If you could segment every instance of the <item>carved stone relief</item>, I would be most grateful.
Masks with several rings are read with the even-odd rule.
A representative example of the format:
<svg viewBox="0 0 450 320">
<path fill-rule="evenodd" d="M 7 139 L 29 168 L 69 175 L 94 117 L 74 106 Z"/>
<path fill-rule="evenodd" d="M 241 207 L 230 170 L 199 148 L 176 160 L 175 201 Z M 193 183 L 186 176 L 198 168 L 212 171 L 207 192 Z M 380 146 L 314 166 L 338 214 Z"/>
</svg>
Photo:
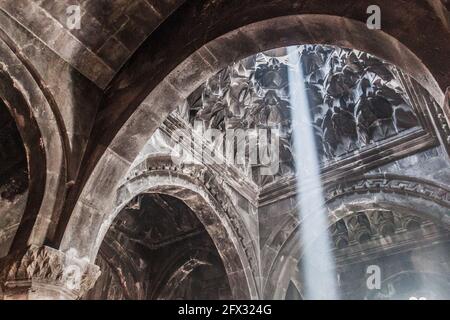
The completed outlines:
<svg viewBox="0 0 450 320">
<path fill-rule="evenodd" d="M 356 244 L 362 244 L 374 239 L 378 240 L 404 232 L 418 230 L 421 226 L 433 223 L 426 219 L 413 215 L 404 216 L 388 210 L 369 210 L 371 211 L 359 212 L 347 217 L 341 219 L 334 223 L 330 228 L 331 233 L 335 248 L 341 249 L 350 245 L 351 243 Z"/>
<path fill-rule="evenodd" d="M 212 128 L 224 131 L 228 129 L 242 129 L 246 130 L 260 128 L 279 130 L 280 150 L 280 168 L 277 176 L 293 175 L 295 170 L 293 157 L 289 74 L 288 69 L 302 66 L 312 120 L 311 126 L 315 134 L 320 161 L 324 167 L 331 161 L 350 156 L 354 152 L 381 142 L 389 138 L 421 126 L 407 94 L 396 76 L 396 68 L 364 52 L 319 45 L 304 45 L 297 47 L 298 56 L 289 57 L 285 48 L 270 51 L 258 54 L 242 60 L 224 69 L 211 78 L 188 99 L 188 104 L 181 109 L 181 114 L 186 116 L 194 127 L 196 122 L 201 122 L 207 128 Z M 252 166 L 252 178 L 262 186 L 274 180 L 258 176 L 258 166 Z"/>
<path fill-rule="evenodd" d="M 30 246 L 27 250 L 11 254 L 0 261 L 0 284 L 5 295 L 14 295 L 16 291 L 22 287 L 31 288 L 37 284 L 41 287 L 48 285 L 52 288 L 55 287 L 59 288 L 55 295 L 46 297 L 55 299 L 63 297 L 71 299 L 78 298 L 91 289 L 100 274 L 99 268 L 86 260 L 78 258 L 69 253 L 65 253 L 49 247 Z M 39 297 L 44 298 L 45 294 Z"/>
</svg>

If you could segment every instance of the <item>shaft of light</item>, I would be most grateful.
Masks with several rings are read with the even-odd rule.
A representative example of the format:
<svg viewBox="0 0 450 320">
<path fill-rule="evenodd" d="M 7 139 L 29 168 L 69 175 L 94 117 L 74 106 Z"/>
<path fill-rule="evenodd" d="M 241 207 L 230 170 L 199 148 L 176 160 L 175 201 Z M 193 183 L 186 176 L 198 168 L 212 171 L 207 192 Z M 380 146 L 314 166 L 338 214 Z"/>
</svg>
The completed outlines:
<svg viewBox="0 0 450 320">
<path fill-rule="evenodd" d="M 324 205 L 324 201 L 320 176 L 319 160 L 313 132 L 310 110 L 305 87 L 303 72 L 298 59 L 298 51 L 296 47 L 289 47 L 288 51 L 291 68 L 289 68 L 289 83 L 292 111 L 292 118 L 294 149 L 296 162 L 297 180 L 297 199 L 299 204 L 301 227 L 301 238 L 303 246 L 302 267 L 305 284 L 304 298 L 308 299 L 333 300 L 338 299 L 337 280 L 334 268 L 334 260 L 331 253 L 328 228 L 328 219 Z"/>
</svg>

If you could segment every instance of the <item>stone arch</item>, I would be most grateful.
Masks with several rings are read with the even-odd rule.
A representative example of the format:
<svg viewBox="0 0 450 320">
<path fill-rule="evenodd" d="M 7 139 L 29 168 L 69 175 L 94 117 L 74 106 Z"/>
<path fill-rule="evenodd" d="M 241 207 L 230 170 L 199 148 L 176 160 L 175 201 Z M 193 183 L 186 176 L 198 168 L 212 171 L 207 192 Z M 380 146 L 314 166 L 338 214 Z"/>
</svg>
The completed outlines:
<svg viewBox="0 0 450 320">
<path fill-rule="evenodd" d="M 61 119 L 56 104 L 39 75 L 28 60 L 24 58 L 14 43 L 4 32 L 0 29 L 0 55 L 2 59 L 0 63 L 0 97 L 9 110 L 15 120 L 22 139 L 24 143 L 27 157 L 30 183 L 27 204 L 13 242 L 10 251 L 22 248 L 31 244 L 42 245 L 50 232 L 54 232 L 56 225 L 55 221 L 64 200 L 64 195 L 66 171 L 66 163 L 65 148 L 67 144 Z"/>
<path fill-rule="evenodd" d="M 100 147 L 90 146 L 92 158 L 86 159 L 83 176 L 72 212 L 67 211 L 59 226 L 57 243 L 62 251 L 75 250 L 81 258 L 87 256 L 93 258 L 88 245 L 97 237 L 99 226 L 104 225 L 103 212 L 114 211 L 114 195 L 129 168 L 147 141 L 171 111 L 202 83 L 221 69 L 234 61 L 265 50 L 297 44 L 328 44 L 357 49 L 370 53 L 397 66 L 415 79 L 442 105 L 444 95 L 438 83 L 431 73 L 416 55 L 392 35 L 381 31 L 368 32 L 365 24 L 359 21 L 332 15 L 302 14 L 300 15 L 282 16 L 245 25 L 219 36 L 215 39 L 192 50 L 189 56 L 170 72 L 166 69 L 158 80 L 161 71 L 152 70 L 159 64 L 149 63 L 154 55 L 148 51 L 152 40 L 145 44 L 123 71 L 112 83 L 104 101 L 105 113 L 99 115 L 99 132 L 93 134 L 99 134 Z M 148 83 L 142 83 L 143 77 L 138 77 L 141 84 L 136 84 L 133 72 L 139 70 L 138 74 L 154 72 L 158 74 Z M 119 110 L 117 116 L 107 110 Z M 119 123 L 116 127 L 111 128 L 110 123 Z M 102 120 L 106 124 L 102 128 Z"/>
<path fill-rule="evenodd" d="M 223 262 L 229 281 L 233 297 L 237 299 L 255 299 L 259 297 L 258 289 L 256 284 L 257 266 L 255 249 L 250 234 L 241 221 L 236 211 L 224 191 L 204 168 L 195 166 L 180 168 L 172 167 L 168 164 L 159 164 L 129 179 L 117 190 L 116 208 L 102 218 L 103 223 L 96 232 L 97 236 L 91 249 L 90 260 L 94 261 L 104 237 L 115 218 L 126 205 L 135 197 L 143 193 L 156 193 L 168 195 L 183 201 L 196 215 L 210 236 Z"/>
<path fill-rule="evenodd" d="M 371 175 L 338 182 L 325 189 L 325 203 L 328 213 L 330 226 L 337 221 L 358 211 L 369 208 L 391 210 L 402 213 L 415 215 L 424 217 L 450 230 L 450 190 L 446 187 L 427 180 L 387 174 L 389 175 Z M 300 222 L 296 219 L 286 219 L 285 224 L 289 226 L 288 234 L 280 247 L 267 272 L 267 280 L 263 289 L 265 299 L 282 299 L 285 293 L 283 288 L 287 289 L 292 272 L 297 273 L 297 266 L 301 255 L 302 250 L 299 235 Z M 281 230 L 275 230 L 269 238 L 268 243 L 273 242 Z"/>
</svg>

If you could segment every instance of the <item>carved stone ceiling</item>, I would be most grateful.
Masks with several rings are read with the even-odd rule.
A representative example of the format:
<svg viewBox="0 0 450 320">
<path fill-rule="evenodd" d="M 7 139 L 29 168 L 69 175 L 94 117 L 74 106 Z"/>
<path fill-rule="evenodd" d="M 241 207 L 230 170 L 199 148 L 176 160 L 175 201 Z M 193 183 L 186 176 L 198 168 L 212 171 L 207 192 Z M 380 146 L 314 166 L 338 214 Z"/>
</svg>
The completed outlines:
<svg viewBox="0 0 450 320">
<path fill-rule="evenodd" d="M 148 195 L 143 194 L 136 197 L 128 206 L 124 211 L 126 212 L 118 217 L 113 228 L 125 234 L 132 239 L 140 239 L 139 241 L 150 248 L 162 246 L 176 240 L 205 230 L 194 214 L 185 204 L 170 197 L 158 194 Z"/>
<path fill-rule="evenodd" d="M 286 48 L 282 48 L 260 53 L 237 62 L 222 70 L 208 80 L 188 97 L 187 102 L 173 114 L 177 117 L 181 117 L 197 131 L 198 123 L 204 129 L 217 129 L 225 134 L 230 129 L 241 129 L 247 132 L 256 129 L 278 130 L 279 150 L 279 170 L 274 176 L 264 176 L 260 174 L 262 165 L 248 165 L 248 151 L 244 156 L 246 165 L 239 165 L 238 154 L 236 150 L 234 163 L 252 180 L 260 186 L 264 186 L 280 179 L 295 175 L 295 165 L 292 141 L 291 98 L 288 70 L 302 66 L 312 122 L 310 126 L 314 132 L 319 160 L 323 168 L 334 166 L 339 168 L 339 161 L 356 157 L 360 160 L 362 151 L 379 150 L 389 143 L 394 143 L 398 147 L 400 142 L 394 142 L 410 134 L 425 133 L 417 108 L 408 94 L 401 79 L 402 73 L 397 68 L 366 53 L 353 50 L 321 45 L 304 45 L 296 47 L 296 56 L 288 55 Z M 172 147 L 158 132 L 148 145 L 147 149 L 157 154 L 158 148 L 163 154 Z M 395 150 L 389 153 L 395 154 Z"/>
<path fill-rule="evenodd" d="M 419 125 L 406 95 L 393 73 L 393 67 L 365 53 L 344 49 L 315 45 L 298 47 L 300 61 L 304 71 L 307 94 L 314 121 L 312 125 L 315 131 L 320 157 L 324 161 L 380 141 Z M 202 120 L 207 122 L 207 127 L 223 129 L 234 128 L 277 127 L 282 129 L 282 148 L 289 152 L 292 136 L 290 113 L 291 106 L 288 73 L 288 68 L 296 68 L 288 60 L 287 53 L 282 49 L 256 55 L 236 63 L 209 80 L 205 85 L 201 98 L 191 108 L 191 121 Z"/>
</svg>

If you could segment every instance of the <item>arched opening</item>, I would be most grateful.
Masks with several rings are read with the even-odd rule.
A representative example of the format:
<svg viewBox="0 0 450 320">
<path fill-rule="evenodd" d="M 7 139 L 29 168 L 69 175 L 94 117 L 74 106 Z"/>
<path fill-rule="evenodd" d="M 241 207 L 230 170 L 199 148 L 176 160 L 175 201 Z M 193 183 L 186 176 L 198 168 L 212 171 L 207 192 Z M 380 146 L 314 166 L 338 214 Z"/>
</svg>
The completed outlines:
<svg viewBox="0 0 450 320">
<path fill-rule="evenodd" d="M 438 219 L 435 214 L 438 210 L 426 211 L 427 206 L 421 206 L 421 200 L 412 198 L 403 198 L 394 191 L 391 200 L 397 198 L 398 202 L 380 199 L 372 203 L 364 195 L 346 196 L 339 200 L 335 199 L 328 204 L 330 221 L 328 231 L 331 235 L 331 253 L 335 260 L 335 268 L 338 279 L 340 298 L 346 300 L 378 299 L 387 300 L 430 299 L 448 299 L 449 295 L 448 261 L 450 260 L 448 249 L 450 238 L 449 226 Z M 310 243 L 302 243 L 297 222 L 295 222 L 284 236 L 284 241 L 279 250 L 279 255 L 272 266 L 265 292 L 267 299 L 304 299 L 305 279 L 303 253 L 306 246 L 315 247 L 314 241 Z M 282 236 L 279 231 L 275 231 L 271 241 L 275 245 Z M 446 206 L 441 210 L 449 210 Z"/>
<path fill-rule="evenodd" d="M 27 157 L 23 142 L 14 120 L 9 111 L 6 107 L 3 102 L 0 102 L 0 218 L 0 257 L 7 255 L 26 206 L 29 183 Z"/>
<path fill-rule="evenodd" d="M 180 200 L 163 194 L 152 193 L 139 195 L 120 212 L 109 229 L 99 251 L 96 262 L 101 267 L 102 273 L 94 288 L 90 292 L 86 298 L 91 299 L 230 299 L 232 296 L 228 279 L 223 263 L 214 244 L 205 228 L 190 208 Z"/>
<path fill-rule="evenodd" d="M 2 106 L 6 108 L 14 120 L 21 138 L 26 156 L 28 180 L 28 195 L 25 208 L 20 214 L 20 222 L 9 250 L 8 254 L 14 251 L 22 250 L 30 244 L 41 245 L 55 232 L 56 225 L 64 199 L 66 188 L 66 175 L 67 165 L 66 152 L 69 147 L 66 139 L 67 133 L 61 123 L 61 115 L 53 98 L 44 84 L 40 76 L 27 59 L 25 59 L 14 41 L 1 30 L 0 35 L 0 53 L 2 60 L 0 71 L 0 96 Z"/>
<path fill-rule="evenodd" d="M 178 203 L 190 213 L 194 222 L 200 222 L 204 237 L 211 240 L 214 246 L 206 251 L 215 261 L 213 269 L 223 264 L 232 297 L 236 299 L 247 299 L 256 297 L 258 293 L 256 288 L 254 270 L 256 261 L 255 250 L 248 231 L 238 218 L 238 214 L 233 207 L 226 194 L 214 180 L 212 175 L 201 168 L 194 166 L 187 166 L 183 168 L 175 168 L 168 163 L 166 157 L 148 158 L 135 170 L 130 172 L 130 179 L 125 181 L 117 193 L 116 204 L 116 209 L 108 214 L 99 230 L 93 250 L 92 255 L 97 258 L 102 246 L 107 240 L 107 236 L 121 212 L 124 210 L 138 204 L 143 195 L 160 195 Z M 191 257 L 185 261 L 172 261 L 174 267 L 181 268 Z M 204 270 L 210 268 L 208 264 L 194 262 L 194 265 Z M 171 222 L 166 219 L 167 224 L 162 224 L 160 228 L 171 228 Z M 156 293 L 153 292 L 151 298 L 157 299 Z M 177 242 L 173 245 L 180 245 L 184 242 Z M 124 256 L 128 254 L 123 250 Z M 204 252 L 199 256 L 205 256 Z M 206 185 L 205 181 L 209 181 Z"/>
</svg>

